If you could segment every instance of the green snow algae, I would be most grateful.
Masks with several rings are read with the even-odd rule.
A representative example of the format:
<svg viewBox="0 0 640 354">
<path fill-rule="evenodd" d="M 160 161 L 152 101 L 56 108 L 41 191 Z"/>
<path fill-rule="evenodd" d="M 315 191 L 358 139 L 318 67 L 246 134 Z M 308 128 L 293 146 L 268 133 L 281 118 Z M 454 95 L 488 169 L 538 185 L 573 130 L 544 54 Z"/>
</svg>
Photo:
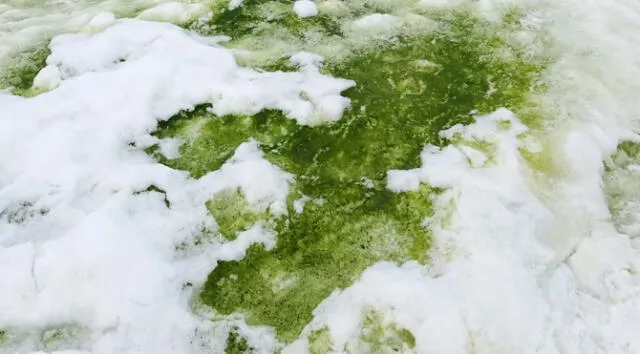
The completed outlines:
<svg viewBox="0 0 640 354">
<path fill-rule="evenodd" d="M 430 195 L 438 192 L 424 185 L 419 191 L 396 194 L 386 189 L 386 172 L 391 169 L 412 169 L 420 166 L 419 154 L 426 144 L 445 145 L 437 133 L 456 124 L 469 124 L 473 119 L 471 112 L 487 113 L 505 106 L 519 114 L 529 107 L 528 98 L 536 89 L 536 82 L 546 63 L 529 59 L 503 40 L 493 26 L 464 12 L 438 17 L 440 29 L 428 35 L 406 35 L 356 51 L 345 60 L 335 62 L 328 58 L 323 70 L 330 75 L 355 80 L 358 86 L 343 92 L 353 103 L 341 120 L 331 125 L 312 127 L 299 126 L 280 112 L 267 110 L 253 116 L 213 116 L 204 105 L 189 112 L 183 112 L 162 125 L 156 134 L 160 137 L 179 137 L 185 140 L 179 158 L 169 160 L 154 153 L 160 161 L 171 167 L 188 171 L 196 178 L 219 168 L 242 142 L 252 138 L 258 141 L 268 160 L 297 177 L 288 202 L 288 215 L 271 219 L 277 234 L 277 246 L 269 252 L 260 245 L 251 246 L 241 261 L 220 262 L 210 274 L 201 294 L 201 300 L 222 314 L 243 313 L 249 324 L 274 326 L 280 341 L 293 341 L 312 318 L 312 310 L 336 289 L 349 287 L 366 268 L 379 261 L 386 260 L 400 263 L 412 260 L 426 263 L 431 242 L 429 233 L 422 221 L 432 213 Z M 225 203 L 234 211 L 244 205 L 231 194 L 219 201 L 215 197 L 208 205 L 210 211 L 223 220 L 223 233 L 230 235 L 247 228 L 257 215 L 238 211 L 241 221 L 235 222 Z M 301 214 L 294 210 L 294 200 L 303 196 L 324 202 L 307 202 Z"/>
<path fill-rule="evenodd" d="M 29 97 L 34 96 L 41 92 L 37 89 L 32 87 L 34 79 L 40 70 L 46 66 L 46 58 L 51 54 L 47 41 L 39 44 L 27 50 L 17 53 L 0 67 L 0 89 L 11 88 L 11 94 Z"/>
<path fill-rule="evenodd" d="M 338 348 L 332 341 L 327 326 L 310 332 L 308 336 L 308 350 L 310 354 L 322 354 L 331 353 L 333 348 L 340 349 L 349 354 L 364 353 L 415 353 L 416 341 L 414 335 L 406 329 L 398 326 L 393 322 L 385 321 L 382 315 L 374 311 L 366 311 L 362 319 L 361 327 L 359 333 L 347 343 L 345 344 L 344 348 Z"/>
</svg>

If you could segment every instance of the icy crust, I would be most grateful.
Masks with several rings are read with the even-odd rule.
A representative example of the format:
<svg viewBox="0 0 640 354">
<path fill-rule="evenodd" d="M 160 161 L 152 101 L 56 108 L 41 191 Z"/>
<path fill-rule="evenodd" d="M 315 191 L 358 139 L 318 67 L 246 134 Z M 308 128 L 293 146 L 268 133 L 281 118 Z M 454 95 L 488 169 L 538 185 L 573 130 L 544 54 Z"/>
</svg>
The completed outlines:
<svg viewBox="0 0 640 354">
<path fill-rule="evenodd" d="M 211 44 L 172 25 L 122 19 L 104 32 L 94 35 L 64 35 L 53 39 L 47 67 L 42 72 L 59 84 L 54 90 L 29 99 L 0 94 L 0 130 L 5 134 L 0 143 L 0 289 L 0 329 L 15 336 L 44 329 L 70 326 L 89 329 L 82 346 L 98 353 L 129 352 L 190 352 L 207 341 L 215 353 L 224 348 L 224 332 L 215 338 L 189 310 L 190 289 L 199 286 L 218 260 L 239 260 L 251 244 L 261 243 L 267 250 L 274 246 L 275 235 L 266 223 L 257 223 L 237 236 L 234 241 L 222 244 L 222 239 L 210 238 L 195 255 L 187 245 L 206 230 L 216 230 L 216 223 L 206 209 L 205 202 L 223 190 L 239 190 L 253 208 L 277 215 L 283 213 L 293 176 L 266 161 L 256 143 L 250 140 L 240 145 L 231 159 L 220 168 L 194 181 L 187 173 L 166 168 L 141 150 L 159 140 L 149 135 L 160 121 L 197 104 L 211 102 L 216 113 L 254 113 L 264 108 L 281 109 L 302 125 L 337 120 L 349 100 L 340 97 L 340 91 L 354 83 L 320 74 L 317 66 L 321 58 L 305 52 L 294 56 L 301 72 L 258 72 L 237 66 L 230 51 Z M 6 344 L 18 351 L 39 348 L 38 340 L 27 340 Z"/>
<path fill-rule="evenodd" d="M 604 146 L 605 140 L 594 140 L 595 130 L 573 131 L 560 149 L 574 158 L 567 168 L 578 176 L 553 188 L 558 200 L 550 205 L 541 201 L 534 191 L 531 173 L 520 153 L 522 145 L 518 137 L 528 130 L 511 111 L 501 109 L 491 114 L 476 118 L 476 122 L 468 126 L 456 126 L 441 133 L 450 140 L 461 135 L 462 143 L 441 148 L 427 145 L 421 156 L 422 168 L 403 171 L 389 171 L 388 188 L 400 193 L 416 189 L 421 182 L 445 190 L 434 199 L 436 214 L 427 220 L 435 241 L 429 268 L 410 261 L 404 265 L 382 262 L 367 269 L 356 283 L 347 289 L 335 292 L 314 311 L 314 320 L 304 329 L 303 338 L 286 349 L 292 353 L 308 349 L 316 332 L 328 329 L 331 347 L 339 351 L 362 352 L 363 348 L 357 337 L 366 313 L 372 311 L 380 312 L 387 322 L 407 330 L 415 337 L 415 352 L 443 353 L 637 353 L 640 343 L 634 331 L 640 324 L 640 251 L 627 236 L 616 232 L 609 220 L 604 194 L 599 182 L 602 171 L 601 153 L 596 146 Z M 464 147 L 464 139 L 489 140 L 495 147 L 496 163 L 488 166 L 474 166 Z M 559 205 L 571 204 L 572 208 L 556 214 Z M 587 219 L 591 225 L 580 224 Z"/>
</svg>

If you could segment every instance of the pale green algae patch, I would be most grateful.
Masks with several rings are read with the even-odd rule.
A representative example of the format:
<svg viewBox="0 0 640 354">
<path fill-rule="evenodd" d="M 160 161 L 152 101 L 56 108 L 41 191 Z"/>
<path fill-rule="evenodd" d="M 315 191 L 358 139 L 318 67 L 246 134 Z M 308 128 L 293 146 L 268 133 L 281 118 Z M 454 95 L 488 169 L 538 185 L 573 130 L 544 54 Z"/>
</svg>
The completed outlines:
<svg viewBox="0 0 640 354">
<path fill-rule="evenodd" d="M 0 344 L 5 351 L 18 353 L 36 351 L 45 351 L 49 352 L 61 350 L 75 349 L 76 350 L 89 350 L 81 344 L 91 335 L 91 331 L 85 328 L 76 326 L 72 324 L 62 324 L 58 326 L 48 327 L 32 330 L 27 330 L 20 328 L 10 328 L 0 329 Z"/>
<path fill-rule="evenodd" d="M 633 238 L 640 238 L 640 144 L 635 142 L 625 141 L 618 145 L 617 150 L 610 158 L 605 161 L 605 169 L 603 180 L 609 208 L 615 225 L 619 232 L 623 233 Z"/>
<path fill-rule="evenodd" d="M 218 193 L 207 203 L 207 209 L 214 217 L 218 226 L 218 231 L 225 239 L 232 240 L 236 238 L 238 232 L 247 230 L 258 221 L 270 218 L 268 212 L 252 210 L 248 203 L 240 191 L 236 190 L 225 190 Z"/>
<path fill-rule="evenodd" d="M 415 348 L 416 344 L 415 338 L 411 332 L 406 329 L 398 327 L 395 323 L 385 323 L 384 318 L 378 313 L 371 311 L 365 317 L 360 330 L 359 341 L 353 349 L 347 352 L 354 353 L 364 352 L 371 353 L 384 353 L 397 352 L 406 353 L 411 351 Z"/>
<path fill-rule="evenodd" d="M 399 327 L 393 322 L 385 321 L 384 316 L 370 309 L 363 317 L 359 332 L 356 337 L 349 342 L 342 348 L 337 348 L 333 343 L 328 330 L 326 327 L 310 332 L 307 338 L 307 346 L 310 354 L 323 354 L 335 351 L 343 352 L 352 354 L 363 353 L 415 353 L 416 341 L 414 336 L 411 332 L 404 328 Z"/>
<path fill-rule="evenodd" d="M 215 116 L 203 105 L 161 124 L 156 135 L 160 137 L 178 137 L 184 140 L 179 158 L 169 160 L 150 149 L 151 153 L 167 166 L 188 171 L 196 178 L 219 168 L 233 153 L 239 144 L 251 138 L 258 141 L 268 160 L 297 177 L 288 204 L 288 215 L 277 218 L 255 214 L 234 191 L 213 199 L 206 207 L 219 219 L 220 231 L 228 238 L 262 218 L 271 220 L 277 233 L 277 246 L 267 253 L 261 245 L 251 246 L 242 261 L 220 262 L 210 274 L 199 299 L 221 314 L 242 313 L 249 324 L 274 326 L 280 341 L 292 342 L 311 319 L 313 309 L 335 289 L 348 287 L 372 264 L 384 260 L 401 263 L 411 260 L 427 263 L 431 239 L 422 221 L 432 213 L 430 198 L 436 191 L 425 185 L 419 191 L 397 194 L 386 189 L 386 172 L 392 169 L 412 169 L 420 166 L 419 154 L 426 144 L 442 145 L 446 143 L 437 133 L 454 125 L 472 123 L 474 114 L 489 113 L 500 107 L 510 108 L 527 122 L 527 117 L 537 117 L 530 98 L 544 88 L 539 85 L 540 74 L 548 63 L 529 56 L 500 36 L 500 32 L 517 24 L 512 23 L 513 12 L 507 12 L 507 22 L 490 23 L 462 10 L 434 14 L 437 30 L 412 35 L 406 34 L 356 48 L 346 56 L 326 57 L 324 72 L 335 76 L 355 80 L 357 86 L 344 92 L 353 104 L 341 120 L 331 125 L 312 127 L 300 126 L 277 111 L 264 111 L 252 116 Z M 244 13 L 241 7 L 234 14 L 220 15 L 216 20 L 238 38 L 257 30 L 253 12 Z M 311 22 L 312 31 L 339 38 L 341 34 L 329 19 L 318 18 Z M 273 57 L 262 67 L 271 70 L 291 70 L 280 57 Z M 400 328 L 391 340 L 410 347 L 412 334 Z M 294 201 L 304 196 L 324 203 L 307 202 L 300 213 L 295 210 Z M 286 17 L 272 20 L 289 31 L 299 28 L 286 21 L 299 21 Z"/>
<path fill-rule="evenodd" d="M 308 349 L 310 354 L 318 354 L 327 353 L 331 352 L 332 347 L 332 343 L 330 335 L 328 330 L 325 326 L 324 328 L 317 330 L 311 332 L 308 336 Z"/>
<path fill-rule="evenodd" d="M 10 89 L 11 94 L 29 97 L 35 96 L 43 91 L 32 87 L 34 79 L 40 70 L 46 66 L 46 59 L 51 53 L 48 47 L 48 42 L 43 42 L 30 49 L 17 53 L 0 66 L 0 89 Z"/>
</svg>

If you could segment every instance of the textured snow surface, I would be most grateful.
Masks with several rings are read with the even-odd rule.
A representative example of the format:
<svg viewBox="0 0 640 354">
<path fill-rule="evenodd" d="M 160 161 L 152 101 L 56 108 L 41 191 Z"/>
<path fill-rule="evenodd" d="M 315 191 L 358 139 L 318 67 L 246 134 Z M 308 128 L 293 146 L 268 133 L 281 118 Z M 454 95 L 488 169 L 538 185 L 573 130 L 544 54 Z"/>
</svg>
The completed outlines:
<svg viewBox="0 0 640 354">
<path fill-rule="evenodd" d="M 353 83 L 321 75 L 316 66 L 321 58 L 303 52 L 293 57 L 301 72 L 261 73 L 237 66 L 231 53 L 169 24 L 123 19 L 97 35 L 74 34 L 56 37 L 51 44 L 52 53 L 36 82 L 56 89 L 29 100 L 0 94 L 0 129 L 5 136 L 0 143 L 0 245 L 0 328 L 17 327 L 78 326 L 92 329 L 92 349 L 99 352 L 127 351 L 148 352 L 187 352 L 198 321 L 187 310 L 188 293 L 180 291 L 183 283 L 199 284 L 219 259 L 240 259 L 249 245 L 258 242 L 273 248 L 274 234 L 258 225 L 240 235 L 237 239 L 197 257 L 176 254 L 176 246 L 214 222 L 205 209 L 205 202 L 220 190 L 238 187 L 251 205 L 277 214 L 285 212 L 285 202 L 293 177 L 265 160 L 256 143 L 248 140 L 222 168 L 195 180 L 157 163 L 141 150 L 158 140 L 149 135 L 159 121 L 198 103 L 213 102 L 213 111 L 220 113 L 254 113 L 264 108 L 279 108 L 302 124 L 338 119 L 347 102 L 339 93 Z M 162 191 L 146 191 L 151 185 Z M 303 91 L 309 99 L 300 99 Z"/>
<path fill-rule="evenodd" d="M 89 27 L 102 32 L 59 35 L 52 40 L 47 65 L 34 80 L 36 85 L 49 91 L 30 99 L 0 93 L 0 330 L 25 334 L 23 339 L 0 338 L 0 351 L 11 343 L 10 352 L 38 352 L 41 339 L 27 333 L 62 327 L 76 334 L 61 353 L 182 353 L 223 351 L 228 330 L 194 312 L 193 295 L 219 260 L 240 260 L 251 243 L 273 248 L 277 236 L 268 223 L 257 223 L 232 241 L 207 243 L 195 252 L 180 247 L 202 231 L 216 226 L 204 203 L 222 190 L 239 189 L 252 207 L 278 215 L 286 213 L 286 201 L 296 177 L 266 160 L 257 143 L 248 139 L 221 168 L 197 179 L 157 163 L 143 149 L 158 143 L 164 156 L 178 156 L 180 141 L 151 137 L 159 122 L 201 103 L 210 103 L 215 114 L 254 114 L 264 109 L 279 109 L 299 124 L 312 126 L 337 121 L 350 102 L 340 92 L 358 83 L 321 74 L 322 57 L 303 51 L 291 57 L 297 72 L 264 72 L 238 66 L 231 51 L 173 25 L 129 19 L 117 20 L 107 12 L 124 5 L 110 1 L 86 10 L 76 8 L 68 13 L 0 5 L 0 61 L 17 48 L 47 38 L 50 33 Z M 453 143 L 444 147 L 424 146 L 419 169 L 388 171 L 387 189 L 399 193 L 416 190 L 424 183 L 444 190 L 434 198 L 435 215 L 424 222 L 435 237 L 428 267 L 412 262 L 401 265 L 383 262 L 368 268 L 350 288 L 338 289 L 319 306 L 301 338 L 286 349 L 291 353 L 305 352 L 310 331 L 327 327 L 334 348 L 350 348 L 367 311 L 373 310 L 414 334 L 417 353 L 468 353 L 640 353 L 640 242 L 614 228 L 602 179 L 605 160 L 622 140 L 640 141 L 635 133 L 640 126 L 640 4 L 627 0 L 576 1 L 534 1 L 538 21 L 530 24 L 555 39 L 548 53 L 556 59 L 546 75 L 548 90 L 542 98 L 550 128 L 535 133 L 506 107 L 440 133 Z M 523 151 L 534 150 L 548 138 L 551 152 L 563 168 L 559 175 L 540 178 L 524 158 Z M 239 318 L 236 323 L 250 342 L 269 353 L 280 347 L 269 328 L 247 327 Z M 170 3 L 146 12 L 154 20 L 180 19 L 188 5 Z M 374 14 L 355 24 L 364 28 L 393 25 L 394 15 Z M 481 0 L 476 7 L 487 14 L 514 1 Z M 316 3 L 304 0 L 295 3 L 299 17 L 315 15 Z M 421 0 L 421 6 L 442 7 L 463 1 Z M 490 142 L 490 151 L 479 151 L 466 141 Z M 300 213 L 310 198 L 296 200 L 295 210 Z M 228 6 L 244 6 L 232 0 Z"/>
</svg>

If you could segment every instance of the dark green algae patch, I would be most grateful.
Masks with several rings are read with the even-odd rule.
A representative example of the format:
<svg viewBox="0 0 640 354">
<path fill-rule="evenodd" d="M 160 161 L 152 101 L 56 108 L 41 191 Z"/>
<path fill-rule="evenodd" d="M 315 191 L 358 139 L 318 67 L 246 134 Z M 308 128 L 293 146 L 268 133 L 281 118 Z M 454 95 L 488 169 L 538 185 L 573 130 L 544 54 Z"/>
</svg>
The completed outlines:
<svg viewBox="0 0 640 354">
<path fill-rule="evenodd" d="M 463 12 L 439 18 L 439 29 L 427 35 L 403 36 L 355 51 L 339 62 L 326 58 L 324 73 L 356 81 L 357 86 L 342 93 L 351 100 L 351 108 L 335 124 L 313 127 L 300 126 L 278 111 L 266 110 L 253 116 L 213 116 L 204 104 L 189 112 L 182 112 L 159 126 L 157 137 L 179 137 L 185 140 L 179 158 L 169 160 L 149 149 L 161 162 L 173 168 L 189 171 L 195 179 L 217 169 L 232 155 L 239 144 L 251 138 L 259 142 L 267 160 L 297 176 L 288 203 L 288 214 L 278 218 L 247 211 L 233 190 L 222 199 L 216 197 L 207 205 L 212 214 L 222 221 L 221 231 L 228 240 L 260 218 L 270 219 L 277 234 L 277 246 L 269 252 L 256 245 L 250 247 L 241 261 L 220 262 L 210 274 L 199 299 L 222 314 L 242 313 L 249 324 L 273 326 L 282 342 L 292 342 L 311 319 L 313 309 L 336 289 L 349 287 L 367 267 L 383 260 L 401 263 L 412 260 L 426 264 L 431 243 L 430 233 L 422 221 L 432 213 L 431 194 L 439 192 L 425 185 L 419 191 L 396 194 L 386 189 L 386 171 L 393 169 L 412 169 L 420 166 L 419 154 L 426 144 L 447 145 L 438 132 L 457 124 L 468 124 L 474 120 L 471 112 L 488 113 L 505 106 L 526 120 L 531 111 L 530 96 L 539 90 L 538 79 L 547 62 L 533 60 L 502 39 L 492 25 Z M 303 196 L 324 201 L 320 203 L 308 202 L 301 213 L 294 211 L 294 200 Z M 267 69 L 292 70 L 281 63 Z"/>
</svg>

